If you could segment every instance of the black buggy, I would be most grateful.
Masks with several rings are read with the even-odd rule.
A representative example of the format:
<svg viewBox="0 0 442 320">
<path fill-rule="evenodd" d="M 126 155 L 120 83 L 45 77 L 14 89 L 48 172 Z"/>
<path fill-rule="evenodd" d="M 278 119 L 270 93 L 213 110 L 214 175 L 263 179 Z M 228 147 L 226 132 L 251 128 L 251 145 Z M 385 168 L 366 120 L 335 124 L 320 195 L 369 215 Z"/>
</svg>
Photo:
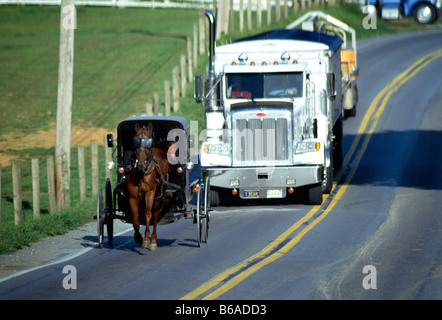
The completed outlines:
<svg viewBox="0 0 442 320">
<path fill-rule="evenodd" d="M 209 180 L 204 184 L 197 177 L 193 182 L 189 181 L 190 172 L 194 166 L 190 159 L 190 147 L 194 143 L 193 138 L 189 134 L 189 125 L 186 119 L 180 117 L 148 116 L 133 116 L 122 121 L 118 124 L 116 142 L 110 133 L 107 137 L 108 147 L 114 148 L 113 152 L 116 156 L 117 164 L 109 163 L 109 168 L 116 168 L 117 174 L 117 182 L 113 189 L 109 178 L 106 179 L 104 194 L 102 188 L 98 189 L 97 204 L 97 230 L 99 247 L 103 248 L 104 236 L 104 224 L 107 228 L 108 244 L 112 246 L 113 236 L 113 220 L 118 219 L 127 223 L 132 223 L 132 214 L 130 208 L 125 176 L 128 165 L 133 161 L 135 150 L 133 139 L 136 133 L 134 127 L 137 122 L 142 126 L 146 126 L 151 122 L 153 126 L 152 147 L 159 148 L 170 154 L 170 169 L 165 191 L 161 199 L 160 216 L 158 225 L 174 222 L 183 217 L 192 219 L 197 228 L 197 242 L 199 247 L 202 239 L 202 231 L 204 231 L 204 241 L 207 242 L 209 225 Z M 139 208 L 139 219 L 141 225 L 145 225 L 146 221 L 144 217 L 144 201 L 140 201 Z M 196 192 L 196 204 L 190 203 L 193 199 Z M 174 145 L 171 153 L 170 144 Z"/>
</svg>

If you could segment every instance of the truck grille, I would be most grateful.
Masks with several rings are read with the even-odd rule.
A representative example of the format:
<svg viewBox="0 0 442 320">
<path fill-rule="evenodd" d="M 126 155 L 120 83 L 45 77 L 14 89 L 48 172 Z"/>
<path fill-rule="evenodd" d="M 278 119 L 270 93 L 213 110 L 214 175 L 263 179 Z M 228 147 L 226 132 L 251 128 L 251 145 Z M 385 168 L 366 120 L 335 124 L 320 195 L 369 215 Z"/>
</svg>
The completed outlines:
<svg viewBox="0 0 442 320">
<path fill-rule="evenodd" d="M 268 116 L 261 118 L 256 117 L 247 119 L 237 118 L 234 121 L 234 128 L 236 130 L 233 136 L 233 164 L 241 166 L 278 164 L 280 165 L 289 164 L 290 147 L 288 138 L 290 130 L 287 118 L 277 118 Z"/>
</svg>

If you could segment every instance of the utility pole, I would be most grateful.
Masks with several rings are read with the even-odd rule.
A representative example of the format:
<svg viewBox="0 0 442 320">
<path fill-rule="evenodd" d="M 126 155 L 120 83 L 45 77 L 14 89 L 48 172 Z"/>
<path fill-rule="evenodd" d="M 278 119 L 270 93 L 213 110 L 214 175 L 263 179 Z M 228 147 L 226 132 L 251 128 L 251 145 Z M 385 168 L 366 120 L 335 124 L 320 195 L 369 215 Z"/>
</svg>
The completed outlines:
<svg viewBox="0 0 442 320">
<path fill-rule="evenodd" d="M 74 0 L 61 0 L 60 29 L 60 42 L 59 63 L 58 86 L 57 109 L 56 132 L 55 170 L 56 207 L 58 211 L 64 209 L 66 205 L 64 191 L 69 190 L 70 180 L 70 151 L 71 129 L 71 117 L 72 99 L 73 77 L 74 49 L 74 29 L 76 29 L 76 12 Z M 68 198 L 66 202 L 69 203 Z"/>
</svg>

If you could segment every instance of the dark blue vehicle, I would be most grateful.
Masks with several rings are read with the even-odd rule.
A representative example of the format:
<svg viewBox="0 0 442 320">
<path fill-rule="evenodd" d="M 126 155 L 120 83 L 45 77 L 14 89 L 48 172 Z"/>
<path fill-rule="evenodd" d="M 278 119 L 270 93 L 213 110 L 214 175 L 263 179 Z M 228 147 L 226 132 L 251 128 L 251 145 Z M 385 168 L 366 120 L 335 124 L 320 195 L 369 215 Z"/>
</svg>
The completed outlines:
<svg viewBox="0 0 442 320">
<path fill-rule="evenodd" d="M 368 0 L 368 4 L 375 6 L 378 13 L 383 19 L 398 19 L 400 15 L 405 16 L 413 16 L 418 23 L 423 24 L 429 24 L 434 23 L 441 14 L 441 0 Z"/>
</svg>

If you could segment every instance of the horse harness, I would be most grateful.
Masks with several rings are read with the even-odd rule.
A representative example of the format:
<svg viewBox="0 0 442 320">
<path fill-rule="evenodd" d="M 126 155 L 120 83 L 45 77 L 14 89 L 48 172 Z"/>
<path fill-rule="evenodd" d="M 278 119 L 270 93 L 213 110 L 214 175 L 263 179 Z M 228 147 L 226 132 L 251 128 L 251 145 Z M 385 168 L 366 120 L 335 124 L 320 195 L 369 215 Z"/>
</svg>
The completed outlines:
<svg viewBox="0 0 442 320">
<path fill-rule="evenodd" d="M 152 152 L 153 143 L 152 138 L 144 138 L 144 134 L 150 136 L 150 133 L 145 129 L 144 125 L 143 128 L 137 133 L 135 135 L 133 139 L 133 146 L 135 149 L 135 164 L 131 167 L 139 168 L 138 163 L 138 156 L 140 152 L 139 149 L 143 148 L 142 152 L 146 153 L 146 159 L 149 159 L 146 165 L 146 160 L 143 166 L 146 170 L 139 170 L 143 175 L 139 179 L 138 189 L 140 199 L 142 195 L 141 190 L 141 184 L 143 180 L 144 176 L 148 175 L 156 168 L 159 178 L 156 178 L 156 183 L 161 186 L 161 191 L 160 195 L 154 198 L 154 202 L 162 198 L 164 192 L 164 188 L 168 183 L 168 176 L 164 177 L 161 171 L 159 162 Z M 142 135 L 141 139 L 136 137 L 141 134 Z M 147 149 L 148 153 L 144 150 Z M 146 183 L 150 186 L 148 182 Z"/>
</svg>

